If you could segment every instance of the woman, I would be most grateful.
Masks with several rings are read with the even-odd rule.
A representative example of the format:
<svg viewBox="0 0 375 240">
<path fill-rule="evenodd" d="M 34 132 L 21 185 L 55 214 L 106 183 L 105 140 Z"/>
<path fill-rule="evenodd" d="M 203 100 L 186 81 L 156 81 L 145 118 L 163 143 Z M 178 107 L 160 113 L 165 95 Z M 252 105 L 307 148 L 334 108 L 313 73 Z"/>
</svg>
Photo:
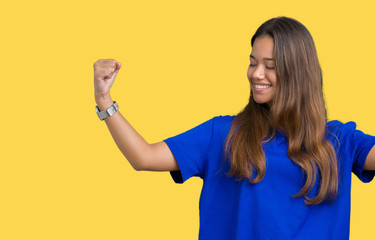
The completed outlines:
<svg viewBox="0 0 375 240">
<path fill-rule="evenodd" d="M 204 180 L 200 201 L 200 239 L 349 239 L 351 171 L 365 182 L 371 181 L 375 172 L 375 137 L 367 135 L 355 129 L 356 125 L 352 122 L 344 124 L 337 121 L 327 122 L 322 89 L 322 75 L 313 40 L 307 29 L 299 22 L 291 18 L 281 17 L 272 19 L 261 25 L 251 40 L 252 49 L 248 74 L 251 90 L 249 104 L 236 116 L 218 116 L 184 133 L 155 144 L 149 144 L 139 135 L 116 109 L 110 95 L 110 89 L 121 65 L 114 60 L 99 60 L 94 64 L 95 76 L 95 96 L 98 107 L 97 111 L 110 108 L 114 115 L 106 117 L 106 111 L 101 112 L 116 143 L 135 170 L 170 171 L 175 182 L 181 183 L 193 176 L 199 176 Z"/>
</svg>

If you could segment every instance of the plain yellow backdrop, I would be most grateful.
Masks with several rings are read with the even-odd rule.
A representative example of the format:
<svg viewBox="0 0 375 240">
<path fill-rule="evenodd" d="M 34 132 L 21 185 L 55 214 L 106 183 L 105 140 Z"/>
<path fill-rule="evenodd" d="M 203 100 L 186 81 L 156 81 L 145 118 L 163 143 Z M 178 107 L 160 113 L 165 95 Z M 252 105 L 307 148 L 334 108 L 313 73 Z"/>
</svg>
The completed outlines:
<svg viewBox="0 0 375 240">
<path fill-rule="evenodd" d="M 324 89 L 329 118 L 344 121 L 356 121 L 360 130 L 375 136 L 374 91 L 375 87 L 374 66 L 374 25 L 375 21 L 374 6 L 371 0 L 343 1 L 225 1 L 211 0 L 169 1 L 165 0 L 123 1 L 20 1 L 1 2 L 0 10 L 1 31 L 0 48 L 1 97 L 0 206 L 0 239 L 197 239 L 199 227 L 199 199 L 202 182 L 200 178 L 192 178 L 182 185 L 174 184 L 168 172 L 135 172 L 118 150 L 104 123 L 99 120 L 95 112 L 92 64 L 99 58 L 114 58 L 123 64 L 112 90 L 112 98 L 118 102 L 121 112 L 149 143 L 156 142 L 185 131 L 217 115 L 235 115 L 246 105 L 249 95 L 249 87 L 246 75 L 250 51 L 250 38 L 260 24 L 272 17 L 287 16 L 301 21 L 311 32 L 315 41 L 324 76 Z M 351 239 L 369 239 L 373 232 L 375 209 L 375 183 L 363 184 L 353 175 L 351 229 Z"/>
</svg>

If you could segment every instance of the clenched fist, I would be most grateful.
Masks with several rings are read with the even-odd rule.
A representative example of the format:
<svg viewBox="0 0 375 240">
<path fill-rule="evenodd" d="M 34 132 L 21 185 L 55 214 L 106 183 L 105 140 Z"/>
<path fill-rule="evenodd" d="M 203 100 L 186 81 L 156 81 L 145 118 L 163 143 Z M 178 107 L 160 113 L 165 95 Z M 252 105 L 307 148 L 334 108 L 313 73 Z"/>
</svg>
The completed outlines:
<svg viewBox="0 0 375 240">
<path fill-rule="evenodd" d="M 98 101 L 105 99 L 110 99 L 110 90 L 121 66 L 121 64 L 115 60 L 113 59 L 100 59 L 94 63 L 94 79 L 95 95 L 95 99 Z"/>
</svg>

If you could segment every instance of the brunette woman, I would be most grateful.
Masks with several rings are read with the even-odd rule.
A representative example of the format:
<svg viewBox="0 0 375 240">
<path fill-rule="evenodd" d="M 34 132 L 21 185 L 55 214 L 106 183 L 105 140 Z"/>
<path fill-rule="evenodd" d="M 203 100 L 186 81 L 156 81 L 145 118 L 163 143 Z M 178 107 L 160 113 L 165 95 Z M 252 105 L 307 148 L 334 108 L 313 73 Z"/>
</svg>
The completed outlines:
<svg viewBox="0 0 375 240">
<path fill-rule="evenodd" d="M 375 173 L 375 137 L 367 135 L 356 129 L 355 122 L 343 123 L 336 121 L 327 122 L 325 105 L 322 88 L 322 75 L 313 39 L 307 29 L 299 22 L 290 18 L 280 17 L 269 20 L 260 26 L 251 40 L 252 49 L 248 74 L 251 90 L 249 104 L 235 116 L 217 116 L 188 131 L 155 144 L 149 144 L 139 135 L 119 112 L 110 95 L 110 89 L 121 65 L 114 60 L 99 60 L 94 64 L 95 76 L 95 95 L 99 114 L 105 121 L 118 147 L 136 170 L 162 171 L 170 171 L 175 182 L 182 183 L 194 175 L 203 178 L 203 186 L 200 201 L 200 239 L 349 239 L 351 175 L 352 171 L 364 182 L 371 181 Z"/>
</svg>

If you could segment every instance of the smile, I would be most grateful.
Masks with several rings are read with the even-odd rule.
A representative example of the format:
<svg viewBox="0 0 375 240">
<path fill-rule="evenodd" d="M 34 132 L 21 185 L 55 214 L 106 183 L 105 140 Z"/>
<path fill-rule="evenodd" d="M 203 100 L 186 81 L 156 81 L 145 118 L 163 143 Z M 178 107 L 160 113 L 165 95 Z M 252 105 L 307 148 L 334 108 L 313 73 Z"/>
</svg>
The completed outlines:
<svg viewBox="0 0 375 240">
<path fill-rule="evenodd" d="M 257 89 L 266 89 L 271 87 L 271 85 L 254 85 L 254 88 Z"/>
</svg>

